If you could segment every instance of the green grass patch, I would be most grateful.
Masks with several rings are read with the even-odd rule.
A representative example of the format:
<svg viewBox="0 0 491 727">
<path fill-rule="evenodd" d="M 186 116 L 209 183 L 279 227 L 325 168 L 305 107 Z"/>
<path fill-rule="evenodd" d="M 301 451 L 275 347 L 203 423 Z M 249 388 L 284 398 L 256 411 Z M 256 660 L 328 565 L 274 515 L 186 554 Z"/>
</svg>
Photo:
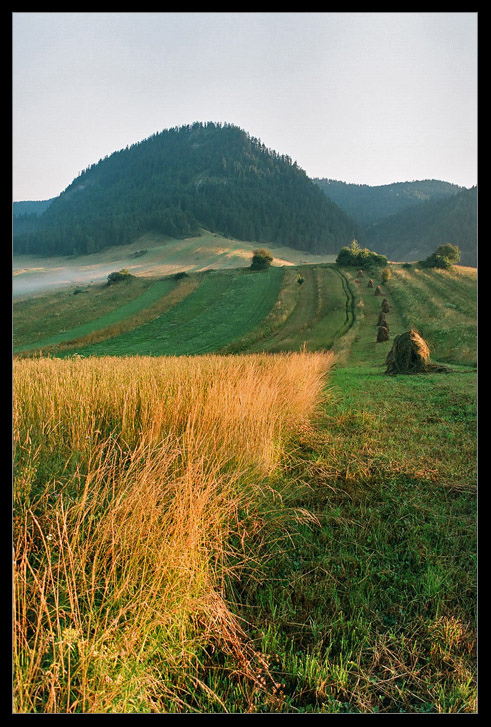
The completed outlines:
<svg viewBox="0 0 491 727">
<path fill-rule="evenodd" d="M 442 362 L 454 362 L 466 365 L 476 366 L 477 360 L 477 276 L 468 270 L 455 267 L 449 271 L 394 268 L 394 273 L 387 285 L 388 292 L 406 329 L 415 327 L 427 342 L 435 358 Z"/>
<path fill-rule="evenodd" d="M 218 350 L 230 342 L 242 336 L 261 322 L 268 314 L 276 301 L 282 282 L 283 272 L 282 268 L 272 268 L 267 272 L 252 273 L 246 270 L 230 272 L 213 272 L 203 275 L 202 282 L 194 292 L 158 318 L 129 332 L 106 341 L 76 350 L 80 355 L 179 355 L 198 354 Z"/>
<path fill-rule="evenodd" d="M 329 265 L 293 267 L 285 273 L 286 284 L 283 291 L 283 304 L 276 313 L 277 322 L 267 320 L 257 333 L 256 340 L 249 346 L 245 341 L 245 348 L 249 351 L 264 351 L 272 353 L 282 351 L 294 351 L 304 347 L 311 351 L 331 349 L 351 327 L 354 318 L 353 305 L 353 294 L 346 276 L 334 266 Z M 303 278 L 303 284 L 299 285 L 297 281 L 299 272 Z"/>
<path fill-rule="evenodd" d="M 127 296 L 131 299 L 124 304 L 113 308 L 105 313 L 73 327 L 43 338 L 38 339 L 30 343 L 14 347 L 14 352 L 19 352 L 34 348 L 40 348 L 52 346 L 74 339 L 80 338 L 126 320 L 137 313 L 147 308 L 160 299 L 171 292 L 176 286 L 176 280 L 170 278 L 154 281 L 149 285 L 145 285 L 145 290 L 133 298 L 132 291 L 134 280 L 121 282 L 116 286 L 118 289 L 116 298 L 119 302 Z M 71 298 L 75 297 L 77 303 L 84 295 L 73 296 L 73 292 Z M 141 290 L 140 285 L 137 290 Z"/>
<path fill-rule="evenodd" d="M 222 646 L 227 640 L 218 626 L 211 637 L 195 642 L 182 669 L 178 659 L 151 688 L 162 711 L 226 713 L 476 713 L 477 559 L 477 480 L 476 276 L 465 270 L 437 271 L 392 265 L 389 281 L 373 280 L 382 287 L 382 296 L 375 295 L 367 274 L 357 281 L 355 272 L 328 265 L 270 269 L 266 272 L 238 271 L 199 273 L 200 285 L 157 318 L 95 345 L 73 349 L 84 355 L 180 355 L 213 352 L 280 351 L 333 348 L 339 355 L 326 383 L 326 400 L 312 422 L 300 421 L 288 442 L 271 442 L 282 454 L 274 471 L 258 476 L 256 495 L 237 515 L 237 523 L 218 564 L 220 596 L 238 619 L 248 648 L 239 653 Z M 414 326 L 429 344 L 433 362 L 447 361 L 452 372 L 386 376 L 385 359 L 396 335 Z M 139 677 L 138 655 L 133 652 L 120 673 L 135 696 L 126 703 L 126 711 L 151 711 L 150 704 L 137 698 L 145 676 Z M 384 297 L 388 302 L 389 341 L 376 343 L 377 321 Z M 31 483 L 40 449 L 36 449 L 17 474 L 21 482 Z M 154 410 L 150 404 L 144 408 L 135 378 L 135 409 L 125 412 L 127 427 L 139 412 Z M 61 472 L 80 470 L 75 450 L 70 459 L 50 462 Z M 169 636 L 155 631 L 155 660 Z M 110 432 L 115 426 L 109 414 L 104 424 Z M 31 435 L 22 438 L 21 447 L 31 446 Z M 38 441 L 45 447 L 48 424 Z M 226 413 L 221 398 L 217 396 L 217 410 Z M 61 429 L 54 433 L 54 440 L 64 442 Z M 200 447 L 214 439 L 209 435 L 200 440 Z M 112 301 L 114 316 L 122 311 Z M 305 282 L 296 283 L 299 270 Z"/>
<path fill-rule="evenodd" d="M 242 604 L 241 614 L 251 624 L 250 633 L 271 667 L 266 694 L 255 693 L 254 711 L 349 713 L 460 713 L 476 711 L 476 376 L 465 372 L 446 375 L 387 377 L 374 367 L 336 369 L 330 378 L 330 399 L 314 428 L 299 436 L 287 466 L 280 475 L 286 506 L 306 509 L 317 518 L 318 524 L 290 524 L 289 539 L 276 539 L 274 554 L 264 532 L 254 545 L 258 560 L 264 562 L 261 574 L 235 586 L 230 598 Z"/>
<path fill-rule="evenodd" d="M 47 339 L 70 330 L 76 327 L 93 321 L 100 317 L 112 313 L 125 304 L 136 299 L 148 290 L 155 281 L 149 278 L 136 278 L 123 288 L 101 284 L 97 284 L 71 290 L 62 290 L 13 301 L 13 339 L 14 351 L 21 347 L 26 348 L 26 344 L 33 344 L 37 341 Z M 74 290 L 79 290 L 78 294 L 74 294 Z"/>
</svg>

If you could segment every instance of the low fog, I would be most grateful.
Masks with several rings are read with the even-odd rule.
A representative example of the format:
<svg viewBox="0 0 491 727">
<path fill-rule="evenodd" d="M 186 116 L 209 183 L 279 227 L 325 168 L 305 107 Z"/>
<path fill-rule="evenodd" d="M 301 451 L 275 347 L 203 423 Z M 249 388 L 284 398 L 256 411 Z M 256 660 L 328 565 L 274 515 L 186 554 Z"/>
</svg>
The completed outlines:
<svg viewBox="0 0 491 727">
<path fill-rule="evenodd" d="M 16 265 L 14 260 L 12 288 L 13 297 L 17 297 L 45 292 L 78 285 L 87 285 L 94 282 L 103 282 L 114 269 L 114 265 L 98 265 L 96 269 L 73 266 L 61 267 L 50 270 L 42 268 L 34 268 L 28 269 L 20 264 Z"/>
</svg>

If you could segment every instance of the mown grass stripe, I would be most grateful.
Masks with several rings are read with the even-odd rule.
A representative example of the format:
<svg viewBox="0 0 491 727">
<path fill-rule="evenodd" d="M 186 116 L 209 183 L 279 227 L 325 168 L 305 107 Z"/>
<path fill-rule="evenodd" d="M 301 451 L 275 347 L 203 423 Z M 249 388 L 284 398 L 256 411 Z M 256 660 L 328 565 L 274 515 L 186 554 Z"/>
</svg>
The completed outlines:
<svg viewBox="0 0 491 727">
<path fill-rule="evenodd" d="M 176 280 L 169 278 L 162 280 L 158 280 L 141 295 L 135 299 L 96 319 L 75 327 L 63 332 L 28 344 L 14 348 L 14 352 L 19 352 L 35 348 L 40 348 L 54 345 L 84 336 L 120 322 L 150 306 L 153 303 L 169 293 L 176 287 Z"/>
<path fill-rule="evenodd" d="M 247 271 L 236 271 L 232 274 L 214 273 L 204 276 L 201 284 L 195 291 L 171 310 L 152 321 L 118 337 L 77 350 L 83 355 L 188 355 L 217 350 L 231 341 L 239 338 L 260 322 L 269 312 L 277 299 L 283 276 L 282 268 L 271 268 L 268 272 L 254 273 Z"/>
</svg>

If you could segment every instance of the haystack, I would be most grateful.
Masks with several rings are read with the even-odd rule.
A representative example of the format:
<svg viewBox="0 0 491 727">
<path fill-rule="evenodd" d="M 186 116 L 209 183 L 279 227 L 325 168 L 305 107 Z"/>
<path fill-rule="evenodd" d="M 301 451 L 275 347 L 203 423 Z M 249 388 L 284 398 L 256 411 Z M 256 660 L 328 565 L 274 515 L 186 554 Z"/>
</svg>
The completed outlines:
<svg viewBox="0 0 491 727">
<path fill-rule="evenodd" d="M 360 269 L 357 275 L 358 278 L 360 278 L 364 276 L 364 271 Z"/>
<path fill-rule="evenodd" d="M 386 317 L 386 313 L 382 311 L 379 314 L 378 320 L 377 322 L 377 326 L 386 325 L 384 326 L 388 327 L 388 323 Z"/>
<path fill-rule="evenodd" d="M 378 325 L 376 342 L 384 342 L 389 340 L 389 330 L 387 326 L 383 325 L 384 326 L 379 326 Z"/>
<path fill-rule="evenodd" d="M 384 297 L 384 301 L 383 299 L 381 307 L 382 312 L 387 313 L 391 312 L 390 311 L 390 307 L 387 300 Z"/>
<path fill-rule="evenodd" d="M 371 279 L 369 279 L 367 287 L 369 288 L 373 288 L 373 280 Z"/>
<path fill-rule="evenodd" d="M 378 285 L 375 290 L 374 296 L 380 296 L 382 295 L 382 291 L 380 286 Z"/>
<path fill-rule="evenodd" d="M 441 371 L 451 371 L 447 367 L 432 363 L 430 360 L 430 350 L 427 344 L 416 330 L 412 329 L 395 337 L 393 345 L 386 358 L 386 373 L 391 374 L 404 374 L 421 373 Z"/>
</svg>

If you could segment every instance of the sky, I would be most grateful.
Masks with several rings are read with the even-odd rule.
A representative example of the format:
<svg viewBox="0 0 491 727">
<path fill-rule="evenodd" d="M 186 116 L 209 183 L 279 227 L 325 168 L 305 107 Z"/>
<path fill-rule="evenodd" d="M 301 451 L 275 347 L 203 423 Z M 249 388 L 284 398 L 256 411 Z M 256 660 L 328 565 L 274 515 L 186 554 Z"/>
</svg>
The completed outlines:
<svg viewBox="0 0 491 727">
<path fill-rule="evenodd" d="M 12 201 L 48 199 L 59 195 L 83 169 L 112 153 L 162 130 L 199 121 L 232 122 L 278 153 L 287 155 L 310 176 L 371 185 L 435 178 L 467 187 L 477 184 L 477 13 L 471 12 L 277 12 L 144 13 L 132 12 L 13 12 L 12 17 Z"/>
</svg>

